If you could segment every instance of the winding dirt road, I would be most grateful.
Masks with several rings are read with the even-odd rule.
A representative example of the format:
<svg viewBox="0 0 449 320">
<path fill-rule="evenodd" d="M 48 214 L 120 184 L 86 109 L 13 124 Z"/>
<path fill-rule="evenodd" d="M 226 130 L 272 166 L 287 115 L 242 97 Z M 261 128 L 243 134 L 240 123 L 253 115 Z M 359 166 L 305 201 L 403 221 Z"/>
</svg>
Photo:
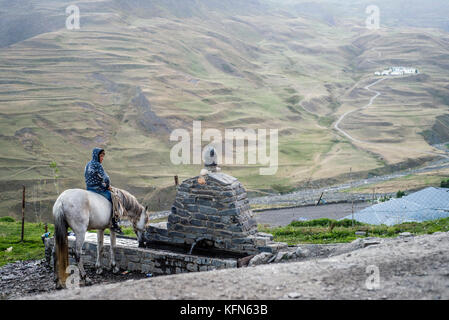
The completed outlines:
<svg viewBox="0 0 449 320">
<path fill-rule="evenodd" d="M 339 127 L 339 125 L 347 115 L 351 114 L 351 113 L 365 109 L 371 106 L 376 98 L 381 95 L 381 93 L 377 91 L 370 89 L 370 87 L 386 79 L 387 78 L 381 78 L 370 84 L 364 87 L 364 89 L 365 89 L 376 94 L 372 97 L 371 97 L 368 103 L 360 108 L 349 111 L 348 111 L 341 116 L 335 124 L 334 127 L 337 130 L 349 139 L 353 141 L 353 142 L 364 143 L 369 143 L 371 142 L 362 141 L 353 137 Z"/>
</svg>

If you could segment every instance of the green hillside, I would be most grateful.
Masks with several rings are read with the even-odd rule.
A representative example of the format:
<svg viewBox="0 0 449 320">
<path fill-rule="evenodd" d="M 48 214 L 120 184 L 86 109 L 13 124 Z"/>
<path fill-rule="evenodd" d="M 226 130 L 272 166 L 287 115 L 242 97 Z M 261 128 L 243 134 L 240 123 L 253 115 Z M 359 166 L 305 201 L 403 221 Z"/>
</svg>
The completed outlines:
<svg viewBox="0 0 449 320">
<path fill-rule="evenodd" d="M 315 180 L 347 178 L 349 170 L 364 177 L 371 170 L 413 159 L 419 162 L 436 156 L 437 151 L 426 142 L 424 132 L 433 131 L 437 117 L 447 114 L 449 54 L 449 37 L 447 32 L 410 26 L 385 27 L 373 32 L 364 27 L 364 18 L 328 14 L 322 17 L 291 9 L 287 3 L 277 6 L 271 1 L 199 1 L 92 0 L 88 1 L 29 0 L 20 2 L 0 1 L 1 9 L 0 70 L 0 215 L 15 215 L 20 212 L 21 186 L 26 184 L 30 219 L 40 216 L 47 220 L 58 191 L 75 187 L 84 187 L 83 170 L 94 146 L 106 147 L 107 154 L 104 165 L 115 186 L 127 189 L 155 210 L 167 208 L 173 196 L 173 176 L 178 175 L 182 179 L 198 174 L 201 165 L 174 166 L 168 155 L 174 143 L 169 141 L 169 134 L 178 127 L 192 132 L 192 121 L 201 120 L 203 129 L 250 128 L 279 129 L 279 169 L 274 176 L 260 176 L 258 165 L 222 165 L 223 171 L 238 177 L 251 192 L 273 191 L 273 186 L 300 187 Z M 372 108 L 353 113 L 341 124 L 343 128 L 368 144 L 355 144 L 334 130 L 334 124 L 341 115 L 366 104 L 373 94 L 362 88 L 376 80 L 373 72 L 392 65 L 415 66 L 423 72 L 419 76 L 385 80 L 374 88 L 382 93 Z M 80 30 L 67 30 L 65 8 L 72 3 L 80 7 L 81 25 Z M 57 180 L 49 164 L 56 161 L 59 171 Z M 359 7 L 364 17 L 364 2 Z"/>
</svg>

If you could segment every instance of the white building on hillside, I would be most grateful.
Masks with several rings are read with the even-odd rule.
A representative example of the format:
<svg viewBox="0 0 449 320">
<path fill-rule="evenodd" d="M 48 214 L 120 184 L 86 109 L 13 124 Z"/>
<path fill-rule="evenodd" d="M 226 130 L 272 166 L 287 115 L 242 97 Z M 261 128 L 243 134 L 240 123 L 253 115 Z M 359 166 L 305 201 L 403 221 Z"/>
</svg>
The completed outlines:
<svg viewBox="0 0 449 320">
<path fill-rule="evenodd" d="M 399 76 L 409 74 L 417 74 L 419 73 L 418 69 L 409 67 L 395 66 L 396 67 L 391 67 L 382 71 L 383 72 L 376 71 L 374 74 L 377 76 L 381 75 L 384 76 L 390 75 L 391 76 Z"/>
</svg>

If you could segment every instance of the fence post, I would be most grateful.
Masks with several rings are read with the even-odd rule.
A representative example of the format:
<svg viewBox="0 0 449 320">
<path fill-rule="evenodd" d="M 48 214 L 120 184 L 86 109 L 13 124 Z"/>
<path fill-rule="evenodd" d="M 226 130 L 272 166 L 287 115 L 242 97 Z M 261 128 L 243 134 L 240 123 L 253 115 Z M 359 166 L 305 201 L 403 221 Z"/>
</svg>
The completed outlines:
<svg viewBox="0 0 449 320">
<path fill-rule="evenodd" d="M 23 186 L 22 203 L 22 221 L 21 238 L 21 242 L 25 241 L 24 240 L 24 229 L 25 211 L 25 186 Z"/>
<path fill-rule="evenodd" d="M 352 192 L 351 195 L 351 203 L 352 219 L 352 228 L 354 228 L 354 198 Z M 350 169 L 350 189 L 352 189 L 352 167 Z M 354 190 L 350 190 L 352 191 Z"/>
</svg>

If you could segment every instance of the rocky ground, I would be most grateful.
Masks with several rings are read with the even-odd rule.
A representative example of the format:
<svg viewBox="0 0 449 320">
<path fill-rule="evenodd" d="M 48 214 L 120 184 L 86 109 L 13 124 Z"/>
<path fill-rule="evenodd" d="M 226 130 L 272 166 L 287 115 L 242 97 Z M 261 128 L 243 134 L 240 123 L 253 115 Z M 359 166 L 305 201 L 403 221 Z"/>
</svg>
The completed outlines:
<svg viewBox="0 0 449 320">
<path fill-rule="evenodd" d="M 292 248 L 283 256 L 260 255 L 249 267 L 164 276 L 140 280 L 133 280 L 120 283 L 104 284 L 77 289 L 46 293 L 31 297 L 34 299 L 194 299 L 324 299 L 449 299 L 449 233 L 438 232 L 432 235 L 415 236 L 405 235 L 392 239 L 363 238 L 347 244 L 323 245 L 309 245 Z"/>
<path fill-rule="evenodd" d="M 31 296 L 42 293 L 49 293 L 55 291 L 55 285 L 53 279 L 53 274 L 52 270 L 47 264 L 45 259 L 40 260 L 22 261 L 8 264 L 0 268 L 0 299 L 15 299 L 27 296 Z M 134 280 L 146 278 L 145 274 L 128 273 L 126 274 L 114 274 L 105 270 L 103 275 L 97 275 L 94 269 L 85 266 L 86 270 L 94 285 L 97 284 L 107 284 L 135 279 Z"/>
</svg>

